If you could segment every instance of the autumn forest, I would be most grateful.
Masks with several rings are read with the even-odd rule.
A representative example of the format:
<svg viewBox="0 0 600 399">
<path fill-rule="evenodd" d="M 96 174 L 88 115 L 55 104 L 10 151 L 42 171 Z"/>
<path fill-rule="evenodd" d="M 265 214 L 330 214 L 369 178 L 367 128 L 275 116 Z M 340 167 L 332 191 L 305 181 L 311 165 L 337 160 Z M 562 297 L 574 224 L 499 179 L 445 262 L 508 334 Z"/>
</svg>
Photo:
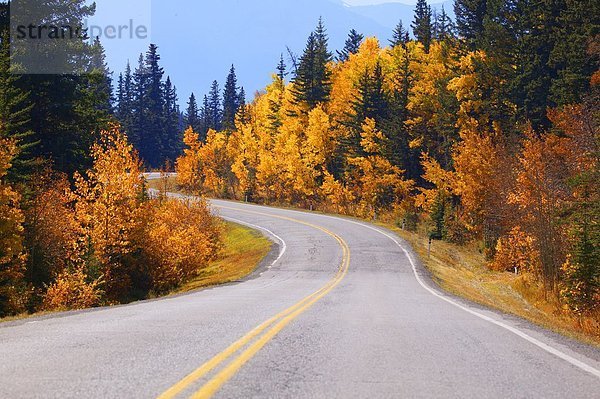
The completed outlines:
<svg viewBox="0 0 600 399">
<path fill-rule="evenodd" d="M 411 25 L 399 23 L 387 42 L 351 30 L 343 50 L 330 49 L 325 20 L 319 20 L 300 54 L 286 53 L 273 62 L 272 82 L 248 101 L 231 67 L 222 95 L 218 82 L 200 104 L 192 94 L 186 111 L 180 113 L 175 86 L 160 67 L 159 47 L 153 44 L 132 72 L 130 65 L 114 82 L 106 66 L 101 42 L 87 45 L 94 73 L 78 76 L 21 76 L 11 73 L 7 5 L 0 6 L 0 316 L 117 304 L 170 292 L 219 257 L 225 231 L 204 200 L 177 201 L 148 190 L 142 172 L 161 169 L 176 172 L 178 188 L 201 198 L 222 198 L 352 216 L 425 233 L 432 240 L 477 245 L 491 270 L 522 274 L 572 317 L 600 319 L 600 40 L 598 3 L 586 0 L 561 0 L 532 3 L 483 0 L 455 0 L 455 20 L 418 0 Z M 82 17 L 94 10 L 75 0 L 72 12 Z"/>
</svg>

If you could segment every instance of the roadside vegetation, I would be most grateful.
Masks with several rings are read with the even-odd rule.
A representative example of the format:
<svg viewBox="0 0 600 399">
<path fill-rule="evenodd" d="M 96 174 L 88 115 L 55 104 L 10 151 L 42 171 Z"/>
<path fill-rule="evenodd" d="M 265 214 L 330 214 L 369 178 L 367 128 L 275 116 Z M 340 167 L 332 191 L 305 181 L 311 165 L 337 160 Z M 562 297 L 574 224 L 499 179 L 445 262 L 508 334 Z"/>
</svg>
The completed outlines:
<svg viewBox="0 0 600 399">
<path fill-rule="evenodd" d="M 428 236 L 425 228 L 418 232 L 410 232 L 388 223 L 383 226 L 390 228 L 410 243 L 422 262 L 430 272 L 434 281 L 445 290 L 453 294 L 492 308 L 521 317 L 546 328 L 590 344 L 600 347 L 600 315 L 593 315 L 586 317 L 575 317 L 564 308 L 564 304 L 555 298 L 549 298 L 546 294 L 543 285 L 528 273 L 501 272 L 490 269 L 480 246 L 476 242 L 469 245 L 459 245 L 442 241 L 434 241 L 430 249 Z"/>
<path fill-rule="evenodd" d="M 10 276 L 13 285 L 2 293 L 10 300 L 3 303 L 3 315 L 13 315 L 25 312 L 69 310 L 116 304 L 238 280 L 251 273 L 270 249 L 269 240 L 245 228 L 224 223 L 211 214 L 204 200 L 171 200 L 162 193 L 154 198 L 148 197 L 136 153 L 116 125 L 112 130 L 102 132 L 100 141 L 91 148 L 93 164 L 83 175 L 74 174 L 74 189 L 67 182 L 66 177 L 48 172 L 40 177 L 40 190 L 31 197 L 34 202 L 23 212 L 9 199 L 18 197 L 8 184 L 2 187 L 8 201 L 2 203 L 13 216 L 12 233 L 3 237 L 6 249 L 14 250 L 11 257 L 6 256 L 2 261 L 13 266 L 2 277 Z M 0 173 L 4 173 L 11 166 L 3 156 Z M 27 284 L 26 273 L 30 273 L 38 284 Z M 24 243 L 28 238 L 32 243 L 25 247 Z M 27 223 L 26 231 L 21 227 L 23 222 Z M 31 264 L 45 268 L 32 269 Z"/>
</svg>

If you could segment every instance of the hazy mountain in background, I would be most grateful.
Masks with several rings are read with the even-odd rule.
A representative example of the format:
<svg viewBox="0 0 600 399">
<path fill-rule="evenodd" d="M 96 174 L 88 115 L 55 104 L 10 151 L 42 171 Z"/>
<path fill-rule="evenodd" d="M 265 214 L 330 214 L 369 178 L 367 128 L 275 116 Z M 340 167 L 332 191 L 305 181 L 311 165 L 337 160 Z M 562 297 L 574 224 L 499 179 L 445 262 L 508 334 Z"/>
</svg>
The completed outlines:
<svg viewBox="0 0 600 399">
<path fill-rule="evenodd" d="M 178 88 L 180 103 L 184 104 L 192 91 L 200 98 L 208 91 L 211 81 L 217 79 L 222 85 L 232 63 L 236 66 L 239 84 L 244 86 L 249 97 L 268 83 L 282 52 L 287 61 L 286 46 L 290 47 L 297 55 L 301 54 L 309 34 L 316 26 L 318 19 L 322 15 L 330 37 L 331 51 L 342 48 L 349 30 L 353 28 L 367 36 L 376 36 L 386 45 L 398 20 L 402 19 L 406 27 L 412 22 L 414 6 L 398 3 L 370 6 L 350 7 L 337 0 L 227 0 L 211 1 L 169 0 L 171 1 L 152 1 L 152 42 L 158 44 L 164 68 Z M 127 61 L 120 50 L 118 60 L 114 57 L 109 49 L 108 57 L 111 68 L 118 73 L 123 70 Z M 134 49 L 129 56 L 134 68 L 139 49 Z"/>
<path fill-rule="evenodd" d="M 350 10 L 364 17 L 366 17 L 375 21 L 381 25 L 393 29 L 397 24 L 399 19 L 402 19 L 404 26 L 408 28 L 413 20 L 415 6 L 396 2 L 388 3 L 365 6 L 356 6 L 350 7 Z M 440 11 L 443 7 L 447 14 L 449 14 L 454 20 L 454 14 L 453 10 L 454 0 L 448 0 L 448 1 L 436 3 L 430 2 L 430 5 L 435 9 Z"/>
</svg>

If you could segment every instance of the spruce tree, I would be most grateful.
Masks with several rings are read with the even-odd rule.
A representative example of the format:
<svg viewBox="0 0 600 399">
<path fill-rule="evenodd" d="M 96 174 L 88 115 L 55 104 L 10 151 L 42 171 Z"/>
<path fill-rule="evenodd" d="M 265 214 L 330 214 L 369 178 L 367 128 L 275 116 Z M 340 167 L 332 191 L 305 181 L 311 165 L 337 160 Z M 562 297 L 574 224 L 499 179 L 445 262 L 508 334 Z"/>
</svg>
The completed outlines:
<svg viewBox="0 0 600 399">
<path fill-rule="evenodd" d="M 79 77 L 79 83 L 77 89 L 78 104 L 75 108 L 78 121 L 78 128 L 82 131 L 86 131 L 98 133 L 102 129 L 106 129 L 113 115 L 112 73 L 109 69 L 106 62 L 104 48 L 97 37 L 90 48 L 91 53 L 90 60 L 86 73 Z M 86 155 L 87 149 L 82 154 L 82 158 Z"/>
<path fill-rule="evenodd" d="M 404 28 L 401 19 L 397 25 L 393 32 L 392 38 L 389 42 L 392 47 L 400 46 L 400 45 L 404 46 L 408 43 L 410 39 L 408 30 Z"/>
<path fill-rule="evenodd" d="M 182 144 L 183 136 L 182 131 L 180 128 L 180 113 L 178 103 L 177 92 L 176 88 L 172 83 L 170 77 L 167 77 L 164 87 L 164 112 L 163 110 L 165 125 L 164 123 L 163 146 L 164 149 L 162 161 L 168 160 L 172 165 L 180 155 L 183 148 Z"/>
<path fill-rule="evenodd" d="M 144 61 L 143 53 L 139 55 L 138 64 L 132 76 L 132 106 L 131 110 L 132 116 L 132 125 L 129 132 L 130 136 L 130 140 L 142 157 L 142 143 L 146 140 L 147 132 L 147 120 L 146 116 L 147 112 L 146 104 L 145 100 L 148 83 L 148 75 Z"/>
<path fill-rule="evenodd" d="M 222 130 L 222 125 L 223 111 L 221 105 L 221 98 L 219 85 L 216 80 L 212 83 L 210 92 L 208 96 L 207 112 L 208 118 L 208 123 L 207 125 L 208 129 L 212 129 L 218 131 Z"/>
<path fill-rule="evenodd" d="M 362 128 L 367 118 L 375 120 L 377 128 L 380 129 L 388 114 L 388 110 L 389 106 L 387 93 L 385 92 L 382 66 L 378 61 L 372 71 L 368 67 L 360 78 L 357 87 L 358 95 L 352 100 L 352 111 L 348 113 L 348 119 L 346 123 L 351 132 L 350 136 L 341 141 L 345 151 L 355 155 L 362 155 L 361 136 Z"/>
<path fill-rule="evenodd" d="M 471 49 L 476 49 L 477 43 L 484 31 L 484 19 L 487 13 L 487 6 L 488 0 L 455 0 L 454 7 L 456 22 L 456 29 L 459 37 L 464 40 Z"/>
<path fill-rule="evenodd" d="M 121 125 L 123 130 L 128 136 L 130 142 L 136 146 L 140 142 L 133 136 L 133 123 L 134 119 L 133 110 L 133 79 L 130 65 L 128 61 L 124 75 L 120 73 L 117 95 L 118 102 L 116 109 L 116 116 Z"/>
<path fill-rule="evenodd" d="M 338 61 L 343 62 L 347 61 L 351 54 L 355 54 L 358 53 L 360 46 L 364 40 L 364 36 L 356 31 L 355 29 L 351 29 L 349 33 L 348 37 L 345 42 L 345 45 L 342 51 L 337 51 L 338 57 L 337 56 Z"/>
<path fill-rule="evenodd" d="M 12 166 L 8 173 L 8 180 L 14 182 L 21 182 L 27 179 L 31 174 L 36 162 L 32 152 L 37 144 L 33 133 L 27 127 L 32 106 L 29 102 L 29 94 L 17 86 L 18 76 L 11 73 L 9 33 L 5 26 L 0 26 L 0 124 L 1 128 L 0 135 L 17 140 L 18 150 L 17 157 L 12 160 Z"/>
<path fill-rule="evenodd" d="M 200 133 L 202 126 L 200 117 L 200 113 L 194 93 L 192 93 L 189 99 L 187 104 L 188 106 L 185 115 L 185 127 L 191 127 L 196 133 Z"/>
<path fill-rule="evenodd" d="M 113 108 L 112 104 L 114 100 L 113 96 L 112 73 L 107 65 L 105 50 L 98 37 L 94 41 L 91 49 L 92 54 L 88 77 L 91 92 L 96 98 L 94 107 L 104 114 L 98 117 L 105 117 L 113 112 Z"/>
<path fill-rule="evenodd" d="M 34 132 L 33 141 L 40 143 L 32 149 L 32 155 L 52 160 L 56 169 L 71 174 L 77 170 L 82 170 L 90 165 L 89 148 L 96 138 L 97 132 L 106 126 L 106 118 L 95 119 L 100 113 L 87 111 L 91 108 L 101 108 L 105 102 L 96 98 L 88 91 L 90 80 L 85 70 L 93 56 L 92 45 L 85 38 L 70 41 L 60 59 L 39 60 L 42 62 L 52 62 L 53 66 L 68 61 L 70 67 L 75 66 L 80 73 L 44 75 L 28 74 L 22 75 L 15 84 L 23 93 L 29 93 L 29 100 L 32 106 L 25 130 Z M 71 26 L 83 26 L 85 20 L 94 14 L 96 7 L 83 0 L 73 0 L 68 2 L 62 2 L 60 7 L 50 4 L 39 21 L 31 20 L 32 25 L 43 26 L 46 21 L 61 20 L 65 14 L 71 17 L 69 21 Z M 54 46 L 53 43 L 46 42 L 40 45 Z M 50 50 L 48 54 L 56 54 Z"/>
<path fill-rule="evenodd" d="M 283 56 L 283 52 L 280 57 L 280 60 L 278 64 L 276 69 L 277 71 L 277 75 L 282 82 L 284 82 L 287 75 L 286 69 L 287 67 L 286 65 Z"/>
<path fill-rule="evenodd" d="M 241 87 L 240 90 L 238 98 L 239 98 L 238 102 L 239 104 L 237 116 L 239 119 L 241 123 L 248 123 L 249 121 L 249 116 L 247 111 L 246 102 L 246 95 L 244 87 Z"/>
<path fill-rule="evenodd" d="M 394 89 L 388 97 L 389 104 L 387 117 L 381 124 L 381 131 L 386 135 L 388 146 L 386 150 L 388 160 L 394 165 L 399 167 L 404 170 L 407 178 L 415 180 L 419 178 L 421 174 L 420 161 L 420 149 L 411 149 L 409 144 L 410 142 L 408 130 L 406 125 L 409 115 L 408 106 L 413 77 L 412 76 L 410 51 L 404 46 L 403 51 L 405 56 L 402 58 L 402 62 L 391 77 Z"/>
<path fill-rule="evenodd" d="M 201 128 L 199 132 L 200 139 L 202 142 L 206 142 L 207 132 L 211 125 L 210 103 L 207 95 L 205 95 L 203 99 L 203 103 L 200 114 L 201 114 Z"/>
<path fill-rule="evenodd" d="M 230 132 L 235 130 L 235 118 L 239 105 L 239 97 L 237 83 L 237 79 L 234 66 L 232 65 L 225 84 L 223 95 L 223 99 L 222 128 L 226 131 Z"/>
<path fill-rule="evenodd" d="M 455 29 L 453 21 L 450 17 L 445 11 L 444 7 L 442 6 L 441 12 L 435 14 L 434 25 L 434 39 L 441 41 L 449 40 L 455 36 Z"/>
<path fill-rule="evenodd" d="M 331 72 L 328 67 L 328 63 L 332 60 L 332 55 L 328 49 L 328 38 L 321 18 L 314 33 L 310 33 L 304 53 L 301 57 L 296 75 L 293 81 L 294 85 L 293 94 L 296 102 L 307 106 L 309 110 L 314 108 L 320 103 L 328 101 L 331 88 Z"/>
<path fill-rule="evenodd" d="M 429 52 L 430 44 L 431 44 L 433 27 L 432 22 L 432 12 L 431 7 L 427 4 L 426 0 L 418 0 L 416 5 L 414 21 L 412 27 L 415 38 L 424 46 L 426 52 Z"/>
<path fill-rule="evenodd" d="M 164 114 L 165 102 L 163 86 L 163 81 L 164 69 L 159 65 L 160 59 L 158 52 L 158 47 L 151 43 L 145 59 L 145 69 L 148 76 L 146 91 L 144 98 L 147 111 L 145 116 L 147 124 L 145 134 L 142 138 L 140 153 L 142 159 L 148 163 L 150 167 L 155 168 L 161 167 L 164 162 L 164 152 L 163 141 L 165 126 Z"/>
</svg>

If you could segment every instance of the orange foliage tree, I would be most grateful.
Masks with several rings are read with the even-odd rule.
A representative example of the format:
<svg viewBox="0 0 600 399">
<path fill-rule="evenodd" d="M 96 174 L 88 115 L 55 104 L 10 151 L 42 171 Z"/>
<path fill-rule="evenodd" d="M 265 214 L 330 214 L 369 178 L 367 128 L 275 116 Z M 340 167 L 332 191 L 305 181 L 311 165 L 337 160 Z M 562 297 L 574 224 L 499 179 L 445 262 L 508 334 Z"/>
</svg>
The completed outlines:
<svg viewBox="0 0 600 399">
<path fill-rule="evenodd" d="M 105 288 L 109 300 L 122 300 L 131 289 L 131 261 L 130 256 L 136 249 L 134 238 L 142 223 L 142 203 L 144 196 L 144 181 L 141 173 L 139 161 L 125 135 L 121 133 L 118 126 L 113 126 L 110 130 L 102 132 L 99 142 L 93 145 L 91 150 L 93 165 L 83 176 L 76 174 L 74 196 L 76 203 L 76 213 L 78 221 L 91 245 L 88 252 L 89 268 L 93 269 L 95 265 L 106 283 Z"/>
<path fill-rule="evenodd" d="M 25 311 L 25 289 L 23 277 L 25 257 L 23 253 L 23 228 L 24 216 L 19 206 L 20 196 L 5 179 L 13 159 L 17 152 L 15 142 L 5 138 L 0 138 L 0 317 Z"/>
<path fill-rule="evenodd" d="M 221 224 L 211 215 L 207 205 L 202 201 L 186 201 L 170 199 L 152 206 L 141 244 L 145 257 L 153 291 L 162 293 L 174 288 L 191 278 L 199 274 L 209 263 L 217 257 L 222 247 L 222 242 L 221 238 L 222 230 Z"/>
<path fill-rule="evenodd" d="M 200 152 L 201 144 L 199 134 L 193 131 L 192 127 L 188 127 L 184 133 L 184 154 L 178 158 L 176 163 L 177 181 L 179 185 L 188 191 L 198 193 L 202 191 L 202 182 Z"/>
</svg>

